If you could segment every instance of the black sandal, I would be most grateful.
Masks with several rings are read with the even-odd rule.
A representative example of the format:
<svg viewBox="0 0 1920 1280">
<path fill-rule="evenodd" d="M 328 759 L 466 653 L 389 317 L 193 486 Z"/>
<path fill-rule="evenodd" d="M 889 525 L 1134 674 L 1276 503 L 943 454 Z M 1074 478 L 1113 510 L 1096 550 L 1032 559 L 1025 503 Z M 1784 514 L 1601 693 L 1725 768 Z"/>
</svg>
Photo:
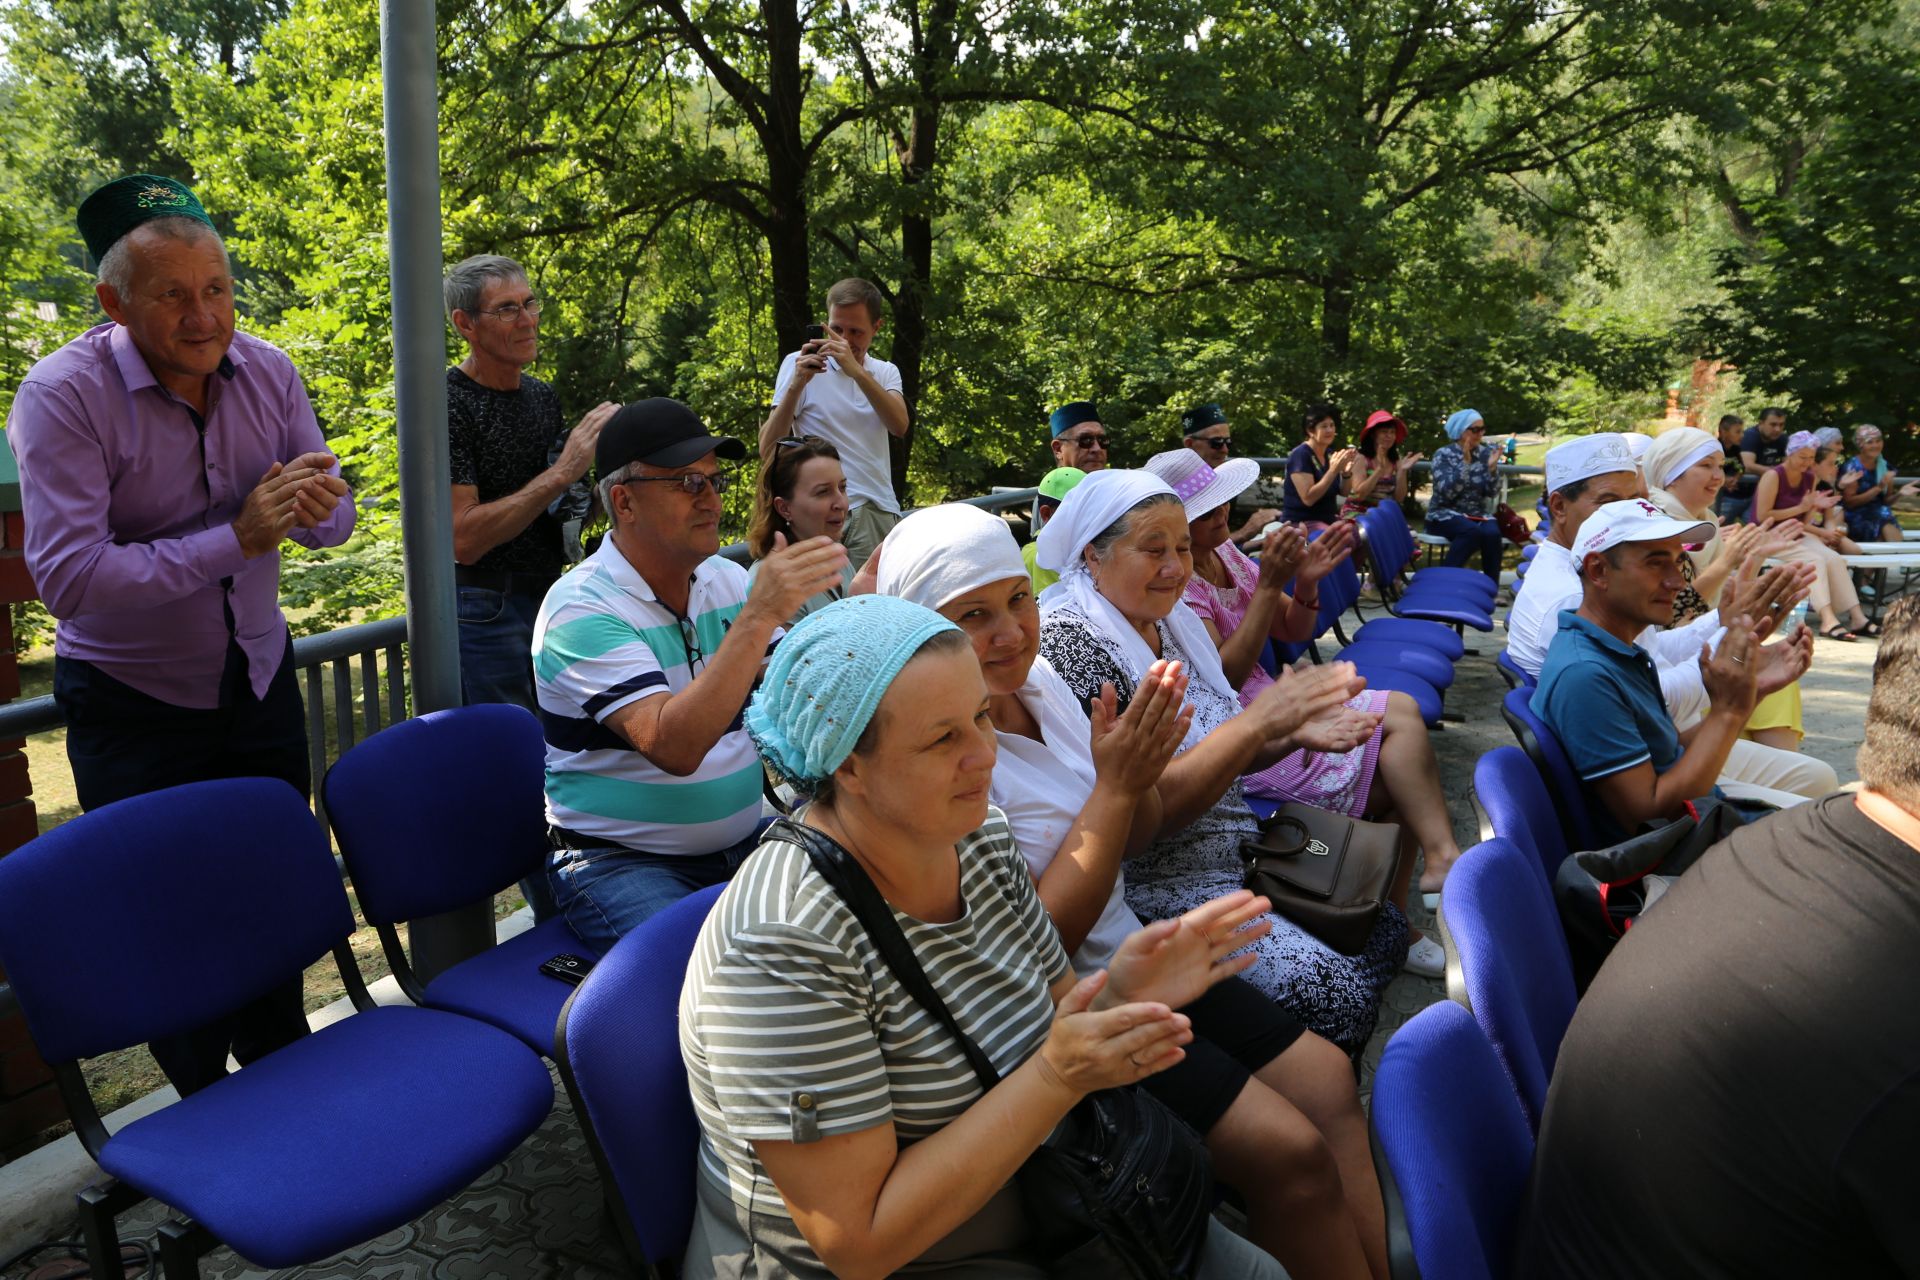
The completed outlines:
<svg viewBox="0 0 1920 1280">
<path fill-rule="evenodd" d="M 1820 633 L 1823 637 L 1838 641 L 1851 642 L 1857 639 L 1856 635 L 1842 624 L 1837 623 L 1832 627 Z"/>
<path fill-rule="evenodd" d="M 1871 620 L 1855 630 L 1856 636 L 1871 638 L 1879 638 L 1883 633 L 1883 627 L 1876 621 Z"/>
</svg>

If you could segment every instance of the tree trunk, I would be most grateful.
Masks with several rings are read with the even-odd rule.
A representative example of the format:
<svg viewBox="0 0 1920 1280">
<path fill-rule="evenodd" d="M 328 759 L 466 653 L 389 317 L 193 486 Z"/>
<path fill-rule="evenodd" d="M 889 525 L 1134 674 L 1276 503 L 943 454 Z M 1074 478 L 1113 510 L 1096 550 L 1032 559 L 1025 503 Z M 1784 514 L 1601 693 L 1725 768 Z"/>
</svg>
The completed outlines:
<svg viewBox="0 0 1920 1280">
<path fill-rule="evenodd" d="M 1327 380 L 1330 385 L 1336 380 L 1335 374 L 1346 362 L 1351 351 L 1355 280 L 1351 271 L 1337 270 L 1328 275 L 1322 285 L 1323 299 L 1321 325 L 1321 342 L 1327 365 Z"/>
<path fill-rule="evenodd" d="M 928 337 L 927 301 L 930 296 L 933 249 L 932 217 L 926 206 L 932 194 L 928 191 L 936 158 L 940 110 L 935 103 L 914 110 L 908 156 L 901 175 L 909 197 L 901 228 L 902 273 L 894 304 L 894 339 L 891 355 L 901 374 L 903 394 L 911 414 L 907 433 L 892 440 L 891 459 L 895 493 L 906 495 L 909 459 L 919 423 L 918 409 Z"/>
<path fill-rule="evenodd" d="M 773 320 L 780 357 L 801 347 L 806 325 L 815 321 L 810 272 L 810 243 L 806 190 L 807 164 L 801 122 L 805 73 L 802 64 L 803 23 L 797 0 L 769 0 L 763 7 L 767 24 L 769 51 L 766 124 L 761 137 L 768 165 L 769 215 L 766 236 L 772 281 Z"/>
</svg>

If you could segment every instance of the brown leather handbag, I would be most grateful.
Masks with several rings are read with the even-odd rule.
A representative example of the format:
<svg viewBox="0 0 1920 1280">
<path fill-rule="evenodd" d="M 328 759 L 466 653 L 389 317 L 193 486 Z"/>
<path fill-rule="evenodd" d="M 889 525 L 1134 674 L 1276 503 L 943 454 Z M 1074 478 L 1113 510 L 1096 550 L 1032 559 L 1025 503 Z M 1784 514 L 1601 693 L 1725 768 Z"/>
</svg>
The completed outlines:
<svg viewBox="0 0 1920 1280">
<path fill-rule="evenodd" d="M 1274 910 L 1342 954 L 1357 955 L 1364 950 L 1400 865 L 1400 826 L 1363 821 L 1291 801 L 1261 826 L 1260 836 L 1242 845 L 1246 887 L 1270 899 Z"/>
</svg>

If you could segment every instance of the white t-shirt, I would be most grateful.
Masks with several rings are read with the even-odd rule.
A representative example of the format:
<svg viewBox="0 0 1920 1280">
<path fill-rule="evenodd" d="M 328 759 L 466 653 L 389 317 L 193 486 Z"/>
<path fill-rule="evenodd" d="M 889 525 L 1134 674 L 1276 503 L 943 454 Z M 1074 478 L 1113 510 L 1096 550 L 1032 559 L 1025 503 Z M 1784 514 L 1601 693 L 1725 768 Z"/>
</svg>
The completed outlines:
<svg viewBox="0 0 1920 1280">
<path fill-rule="evenodd" d="M 1520 668 L 1537 677 L 1558 628 L 1560 611 L 1579 609 L 1585 592 L 1572 553 L 1554 542 L 1543 542 L 1517 592 L 1507 620 L 1509 658 Z M 1676 725 L 1685 729 L 1703 717 L 1709 704 L 1696 660 L 1702 649 L 1716 645 L 1723 632 L 1714 610 L 1679 629 L 1647 627 L 1635 642 L 1655 660 L 1665 703 Z"/>
<path fill-rule="evenodd" d="M 869 503 L 897 515 L 902 511 L 892 487 L 888 430 L 852 375 L 842 372 L 837 361 L 829 357 L 827 369 L 811 378 L 801 392 L 794 414 L 793 430 L 796 434 L 817 436 L 831 442 L 840 453 L 851 505 Z M 863 362 L 866 369 L 884 390 L 900 395 L 903 386 L 898 367 L 869 353 Z M 788 354 L 780 364 L 773 399 L 778 404 L 792 379 L 798 355 L 797 351 Z"/>
<path fill-rule="evenodd" d="M 536 618 L 532 646 L 538 708 L 546 743 L 546 802 L 549 823 L 629 848 L 665 854 L 705 854 L 731 846 L 751 834 L 761 812 L 762 770 L 756 750 L 738 717 L 690 776 L 677 776 L 661 770 L 604 723 L 614 712 L 642 698 L 683 691 L 718 650 L 747 596 L 746 570 L 717 555 L 700 564 L 692 583 L 685 628 L 608 536 L 596 552 L 550 587 Z M 692 631 L 698 654 L 689 653 L 686 632 Z"/>
<path fill-rule="evenodd" d="M 1090 722 L 1077 699 L 1044 659 L 1036 659 L 1017 697 L 1040 725 L 1045 742 L 996 730 L 999 752 L 990 789 L 991 803 L 1003 812 L 1026 863 L 1036 878 L 1044 873 L 1091 794 L 1095 781 Z M 1108 966 L 1117 947 L 1143 924 L 1124 902 L 1124 874 L 1119 872 L 1103 910 L 1071 961 L 1078 975 L 1084 976 Z"/>
</svg>

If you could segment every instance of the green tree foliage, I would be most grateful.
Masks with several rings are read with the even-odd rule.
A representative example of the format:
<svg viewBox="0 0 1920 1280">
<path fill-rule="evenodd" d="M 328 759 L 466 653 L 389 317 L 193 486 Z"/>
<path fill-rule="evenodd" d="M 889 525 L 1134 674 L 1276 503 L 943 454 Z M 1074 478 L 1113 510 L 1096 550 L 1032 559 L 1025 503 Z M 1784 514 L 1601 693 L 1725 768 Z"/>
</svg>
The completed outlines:
<svg viewBox="0 0 1920 1280">
<path fill-rule="evenodd" d="M 1882 48 L 1855 64 L 1831 90 L 1831 113 L 1822 142 L 1806 156 L 1789 191 L 1750 202 L 1750 241 L 1727 249 L 1718 258 L 1726 302 L 1704 312 L 1708 339 L 1740 368 L 1748 385 L 1794 404 L 1803 418 L 1814 423 L 1872 422 L 1911 433 L 1920 413 L 1920 310 L 1913 302 L 1920 276 L 1920 215 L 1915 215 L 1914 192 L 1920 183 L 1920 62 L 1911 51 Z"/>
</svg>

